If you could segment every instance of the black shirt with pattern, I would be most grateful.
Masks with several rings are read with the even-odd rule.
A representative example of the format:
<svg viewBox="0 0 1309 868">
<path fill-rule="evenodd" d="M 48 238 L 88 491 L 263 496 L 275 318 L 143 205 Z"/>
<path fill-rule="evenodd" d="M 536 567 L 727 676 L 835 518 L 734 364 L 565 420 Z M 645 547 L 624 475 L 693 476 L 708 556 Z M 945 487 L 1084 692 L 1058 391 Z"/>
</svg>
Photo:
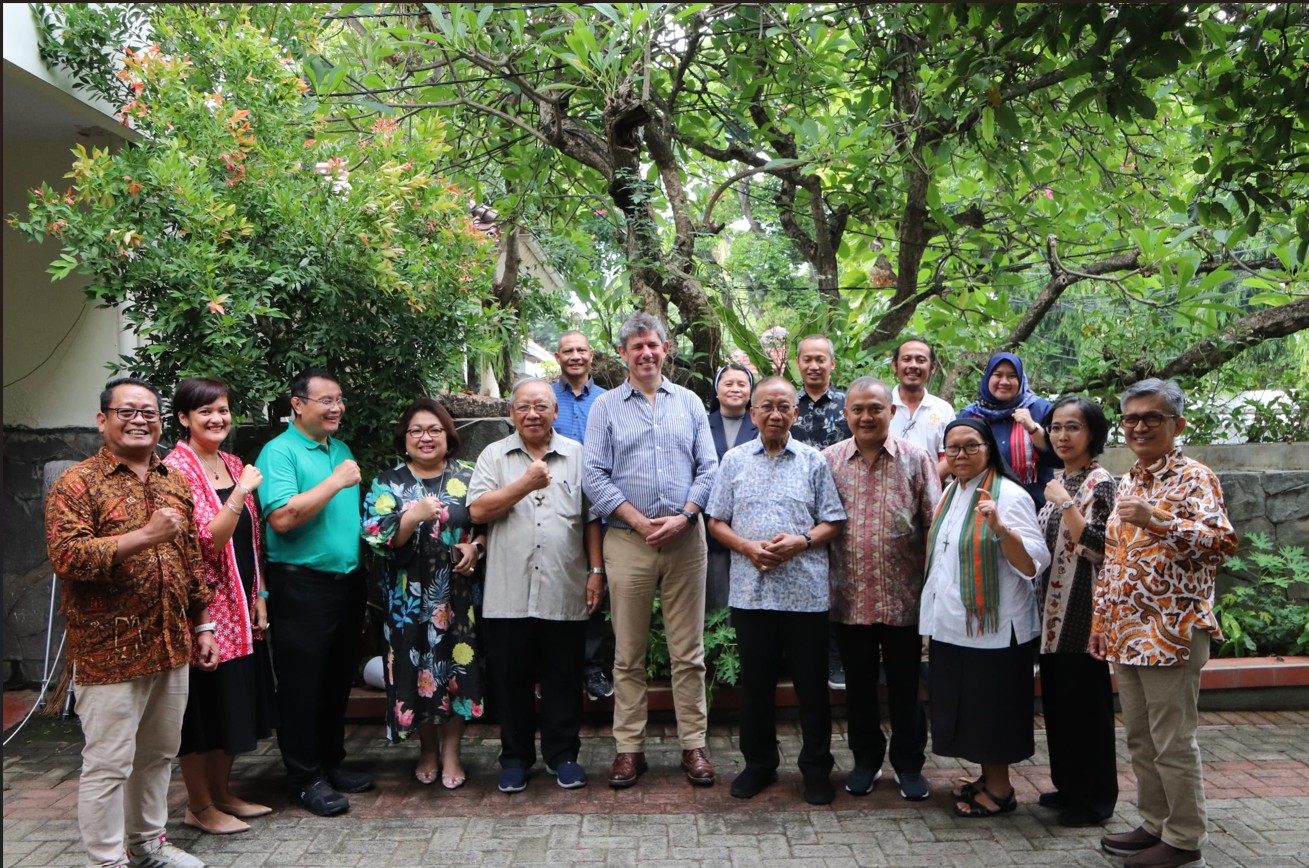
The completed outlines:
<svg viewBox="0 0 1309 868">
<path fill-rule="evenodd" d="M 846 392 L 829 386 L 826 392 L 815 401 L 801 388 L 798 401 L 798 416 L 790 431 L 798 440 L 820 450 L 852 436 L 843 412 L 846 400 Z"/>
</svg>

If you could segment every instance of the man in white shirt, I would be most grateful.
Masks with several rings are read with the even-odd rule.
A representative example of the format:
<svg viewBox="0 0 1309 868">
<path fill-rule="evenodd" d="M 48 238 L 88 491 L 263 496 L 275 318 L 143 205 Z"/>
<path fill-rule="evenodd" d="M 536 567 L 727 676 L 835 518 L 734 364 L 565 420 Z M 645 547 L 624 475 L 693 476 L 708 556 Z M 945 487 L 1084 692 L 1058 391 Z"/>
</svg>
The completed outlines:
<svg viewBox="0 0 1309 868">
<path fill-rule="evenodd" d="M 948 465 L 944 458 L 944 429 L 955 417 L 955 410 L 949 403 L 927 392 L 927 384 L 937 371 L 937 365 L 932 347 L 922 339 L 910 338 L 901 343 L 892 360 L 892 367 L 899 384 L 892 390 L 892 402 L 896 410 L 892 417 L 890 433 L 923 448 L 935 460 L 940 478 L 944 480 L 949 474 Z"/>
</svg>

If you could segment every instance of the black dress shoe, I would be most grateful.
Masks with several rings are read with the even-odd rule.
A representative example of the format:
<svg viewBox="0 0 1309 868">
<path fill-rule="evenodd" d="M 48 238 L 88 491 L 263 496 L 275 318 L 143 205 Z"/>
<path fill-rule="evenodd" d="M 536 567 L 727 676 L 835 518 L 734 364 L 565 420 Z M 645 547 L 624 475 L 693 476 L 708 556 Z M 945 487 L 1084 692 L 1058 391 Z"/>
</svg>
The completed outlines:
<svg viewBox="0 0 1309 868">
<path fill-rule="evenodd" d="M 1103 824 L 1110 817 L 1096 814 L 1084 808 L 1070 807 L 1059 812 L 1057 819 L 1059 825 L 1070 828 L 1083 828 Z"/>
<path fill-rule="evenodd" d="M 349 807 L 348 799 L 333 789 L 325 779 L 319 778 L 311 782 L 293 790 L 291 795 L 294 802 L 317 816 L 333 816 L 346 811 Z"/>
<path fill-rule="evenodd" d="M 756 766 L 748 766 L 734 778 L 730 787 L 730 793 L 733 797 L 746 799 L 751 798 L 763 791 L 766 787 L 778 780 L 778 775 L 775 769 Z"/>
<path fill-rule="evenodd" d="M 836 793 L 835 788 L 828 775 L 815 775 L 811 777 L 806 776 L 804 781 L 803 792 L 805 802 L 812 805 L 826 805 L 834 801 Z"/>
<path fill-rule="evenodd" d="M 1058 790 L 1040 793 L 1038 800 L 1038 805 L 1045 808 L 1054 809 L 1061 809 L 1067 806 L 1062 794 Z"/>
<path fill-rule="evenodd" d="M 360 793 L 374 789 L 374 781 L 370 775 L 360 772 L 353 772 L 339 767 L 327 770 L 327 779 L 333 789 L 340 793 Z"/>
</svg>

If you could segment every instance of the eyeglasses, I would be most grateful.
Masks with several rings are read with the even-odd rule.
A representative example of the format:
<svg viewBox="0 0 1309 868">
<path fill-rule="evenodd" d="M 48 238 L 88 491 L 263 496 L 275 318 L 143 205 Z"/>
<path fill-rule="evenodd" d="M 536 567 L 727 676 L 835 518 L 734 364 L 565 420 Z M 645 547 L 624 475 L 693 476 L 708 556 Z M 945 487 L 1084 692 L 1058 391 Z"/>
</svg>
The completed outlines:
<svg viewBox="0 0 1309 868">
<path fill-rule="evenodd" d="M 426 427 L 428 428 L 416 427 L 411 427 L 406 430 L 407 435 L 417 440 L 421 440 L 425 437 L 429 437 L 433 439 L 445 433 L 445 429 L 438 426 Z"/>
<path fill-rule="evenodd" d="M 1069 423 L 1065 424 L 1055 423 L 1048 428 L 1048 433 L 1053 435 L 1063 433 L 1068 433 L 1074 435 L 1084 430 L 1085 426 L 1079 423 Z"/>
<path fill-rule="evenodd" d="M 1177 415 L 1152 412 L 1145 414 L 1131 414 L 1123 416 L 1121 420 L 1121 426 L 1125 429 L 1132 429 L 1143 423 L 1147 429 L 1158 429 L 1166 419 L 1177 419 Z"/>
<path fill-rule="evenodd" d="M 756 405 L 756 409 L 760 410 L 765 415 L 771 415 L 776 412 L 785 415 L 791 413 L 795 406 L 787 402 L 780 404 L 764 404 Z"/>
<path fill-rule="evenodd" d="M 553 405 L 542 402 L 536 403 L 520 403 L 512 405 L 512 409 L 518 413 L 526 413 L 532 411 L 542 414 L 548 412 L 553 409 Z"/>
<path fill-rule="evenodd" d="M 125 407 L 108 407 L 105 411 L 112 411 L 122 421 L 129 422 L 136 418 L 138 415 L 148 423 L 158 421 L 162 415 L 159 411 L 152 409 L 148 409 Z"/>
<path fill-rule="evenodd" d="M 292 396 L 307 402 L 317 403 L 325 408 L 328 408 L 339 405 L 343 408 L 346 406 L 346 400 L 343 396 L 334 398 L 330 397 L 312 398 L 305 396 Z"/>
<path fill-rule="evenodd" d="M 960 445 L 949 445 L 944 448 L 944 453 L 950 457 L 958 457 L 961 453 L 970 456 L 975 455 L 982 450 L 987 448 L 987 444 L 980 442 L 971 442 Z"/>
</svg>

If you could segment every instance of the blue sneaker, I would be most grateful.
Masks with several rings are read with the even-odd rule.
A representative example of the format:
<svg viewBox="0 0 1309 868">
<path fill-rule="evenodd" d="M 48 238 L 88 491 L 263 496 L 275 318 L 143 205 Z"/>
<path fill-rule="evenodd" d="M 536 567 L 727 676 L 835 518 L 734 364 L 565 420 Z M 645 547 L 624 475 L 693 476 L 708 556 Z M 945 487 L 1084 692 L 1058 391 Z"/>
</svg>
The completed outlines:
<svg viewBox="0 0 1309 868">
<path fill-rule="evenodd" d="M 845 784 L 846 791 L 857 796 L 862 796 L 872 792 L 876 784 L 882 777 L 882 770 L 864 766 L 857 766 L 848 773 Z"/>
<path fill-rule="evenodd" d="M 509 767 L 501 770 L 498 781 L 498 788 L 501 792 L 508 793 L 522 792 L 526 787 L 526 770 L 520 767 Z"/>
<path fill-rule="evenodd" d="M 587 783 L 587 776 L 583 768 L 576 761 L 566 761 L 561 763 L 555 768 L 546 767 L 549 774 L 556 777 L 558 786 L 568 789 L 584 787 Z"/>
</svg>

